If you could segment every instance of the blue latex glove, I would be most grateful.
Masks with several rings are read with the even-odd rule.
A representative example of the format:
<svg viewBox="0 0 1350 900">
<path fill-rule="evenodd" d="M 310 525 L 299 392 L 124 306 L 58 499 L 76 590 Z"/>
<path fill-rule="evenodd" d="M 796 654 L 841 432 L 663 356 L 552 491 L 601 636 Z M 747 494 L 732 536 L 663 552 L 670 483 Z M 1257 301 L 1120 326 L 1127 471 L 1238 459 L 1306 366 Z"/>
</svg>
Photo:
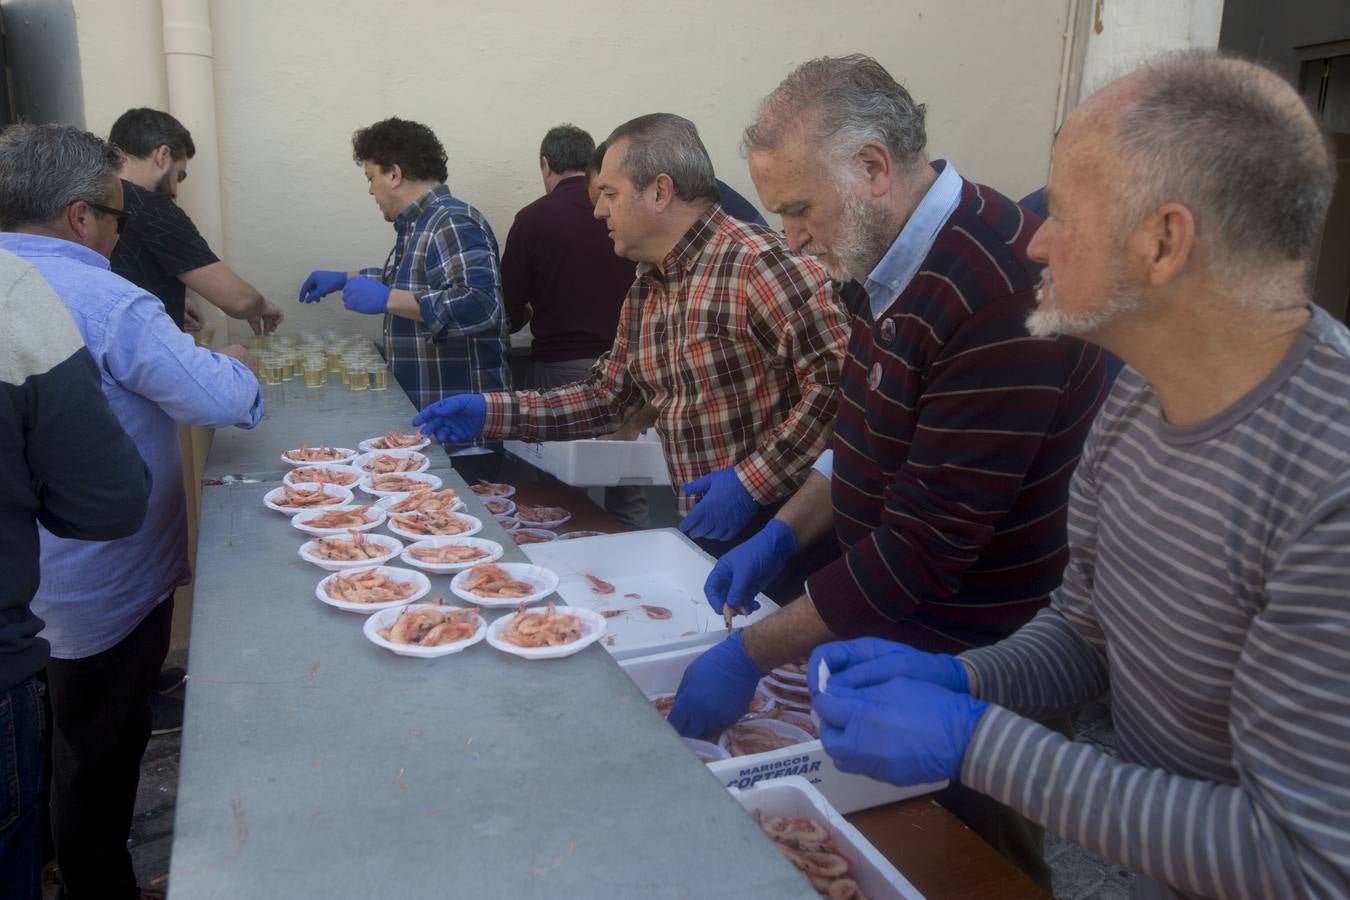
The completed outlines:
<svg viewBox="0 0 1350 900">
<path fill-rule="evenodd" d="M 864 689 L 836 688 L 832 675 L 826 693 L 813 692 L 813 706 L 821 720 L 820 734 L 823 747 L 841 771 L 865 775 L 901 786 L 925 784 L 946 780 L 958 780 L 966 749 L 989 704 L 929 683 L 902 677 Z"/>
<path fill-rule="evenodd" d="M 760 532 L 723 555 L 716 563 L 705 583 L 705 594 L 712 608 L 720 615 L 727 604 L 735 611 L 745 616 L 761 607 L 753 598 L 775 579 L 799 547 L 791 528 L 775 517 Z"/>
<path fill-rule="evenodd" d="M 348 280 L 343 290 L 343 303 L 348 310 L 365 314 L 383 314 L 387 312 L 387 304 L 391 289 L 381 282 L 371 278 L 357 277 Z"/>
<path fill-rule="evenodd" d="M 743 530 L 758 509 L 758 505 L 742 484 L 732 468 L 718 469 L 681 487 L 685 493 L 703 495 L 687 516 L 679 523 L 679 528 L 692 538 L 705 538 L 724 541 L 732 540 Z"/>
<path fill-rule="evenodd" d="M 317 302 L 323 297 L 343 288 L 347 282 L 348 277 L 346 272 L 326 270 L 314 270 L 303 283 L 299 293 L 299 300 L 303 303 Z"/>
<path fill-rule="evenodd" d="M 704 738 L 735 722 L 749 709 L 757 684 L 764 675 L 746 652 L 739 631 L 703 653 L 690 664 L 683 676 L 667 721 L 682 735 L 695 738 Z"/>
<path fill-rule="evenodd" d="M 829 643 L 819 647 L 812 653 L 807 670 L 808 686 L 814 694 L 818 689 L 817 683 L 820 661 L 824 661 L 830 673 L 827 690 L 833 692 L 836 687 L 858 689 L 879 685 L 900 677 L 931 683 L 958 693 L 969 694 L 968 676 L 964 666 L 953 656 L 919 651 L 905 644 L 870 637 Z"/>
<path fill-rule="evenodd" d="M 460 443 L 472 441 L 479 437 L 484 427 L 486 415 L 486 400 L 481 394 L 459 394 L 431 403 L 413 418 L 413 426 L 420 426 L 421 433 L 434 436 L 442 443 Z"/>
</svg>

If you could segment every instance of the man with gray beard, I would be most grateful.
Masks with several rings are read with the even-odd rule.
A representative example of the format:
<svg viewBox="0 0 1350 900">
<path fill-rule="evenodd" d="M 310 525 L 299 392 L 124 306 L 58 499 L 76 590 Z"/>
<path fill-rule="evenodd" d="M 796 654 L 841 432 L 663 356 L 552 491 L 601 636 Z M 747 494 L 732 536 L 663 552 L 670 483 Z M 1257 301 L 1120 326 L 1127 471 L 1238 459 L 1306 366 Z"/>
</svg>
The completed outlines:
<svg viewBox="0 0 1350 900">
<path fill-rule="evenodd" d="M 843 288 L 854 315 L 832 446 L 805 484 L 761 531 L 720 559 L 705 587 L 713 608 L 744 610 L 799 549 L 833 536 L 843 555 L 808 577 L 804 596 L 709 650 L 688 667 L 669 719 L 685 735 L 700 738 L 744 715 L 762 675 L 838 637 L 891 637 L 935 651 L 953 652 L 991 643 L 1016 630 L 1048 602 L 1067 561 L 1065 518 L 1069 479 L 1105 387 L 1100 350 L 1073 338 L 1032 338 L 1023 323 L 1033 307 L 1038 267 L 1027 258 L 1027 246 L 1039 222 L 1007 198 L 961 177 L 950 162 L 927 160 L 923 108 L 874 59 L 854 56 L 813 60 L 796 69 L 765 101 L 744 139 L 751 174 L 764 208 L 781 215 L 790 248 L 816 256 Z M 942 802 L 1032 877 L 1048 887 L 1038 830 L 1005 808 L 956 785 L 943 793 Z"/>
<path fill-rule="evenodd" d="M 1337 172 L 1331 146 L 1299 93 L 1276 73 L 1246 61 L 1189 53 L 1161 60 L 1104 88 L 1077 108 L 1058 133 L 1049 188 L 1049 216 L 1027 250 L 1050 271 L 1028 325 L 1034 335 L 1075 334 L 1112 351 L 1127 363 L 1091 430 L 1072 480 L 1068 518 L 1070 562 L 1048 608 L 1006 640 L 952 658 L 882 641 L 834 643 L 817 649 L 807 669 L 823 746 L 840 768 L 903 785 L 954 778 L 1135 873 L 1134 898 L 1298 898 L 1350 896 L 1350 780 L 1346 779 L 1350 702 L 1350 332 L 1309 301 L 1309 273 L 1331 202 Z M 1110 689 L 1118 756 L 1068 740 L 1034 721 L 1072 709 Z"/>
</svg>

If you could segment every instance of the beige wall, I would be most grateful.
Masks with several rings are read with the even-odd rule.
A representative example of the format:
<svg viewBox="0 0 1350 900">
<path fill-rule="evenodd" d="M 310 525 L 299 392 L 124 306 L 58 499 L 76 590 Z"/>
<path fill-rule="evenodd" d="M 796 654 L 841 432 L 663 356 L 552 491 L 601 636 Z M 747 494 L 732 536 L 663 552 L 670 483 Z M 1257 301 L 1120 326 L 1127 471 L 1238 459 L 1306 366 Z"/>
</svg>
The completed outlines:
<svg viewBox="0 0 1350 900">
<path fill-rule="evenodd" d="M 720 177 L 755 201 L 737 145 L 757 101 L 795 64 L 812 56 L 860 51 L 875 55 L 928 106 L 932 155 L 952 158 L 963 173 L 1018 197 L 1044 178 L 1060 79 L 1067 0 L 851 1 L 829 4 L 787 0 L 686 0 L 630 4 L 504 0 L 494 4 L 418 0 L 383 4 L 342 0 L 213 0 L 212 16 L 227 262 L 285 308 L 293 328 L 354 327 L 375 323 L 344 314 L 335 298 L 302 310 L 293 297 L 310 268 L 347 268 L 381 263 L 393 240 L 349 155 L 352 130 L 393 113 L 425 121 L 448 147 L 451 190 L 484 210 L 502 242 L 516 210 L 540 194 L 536 149 L 545 129 L 570 120 L 600 137 L 630 116 L 657 110 L 679 112 L 698 123 Z M 135 103 L 165 103 L 159 4 L 156 0 L 77 0 L 87 125 L 103 134 L 119 111 Z"/>
</svg>

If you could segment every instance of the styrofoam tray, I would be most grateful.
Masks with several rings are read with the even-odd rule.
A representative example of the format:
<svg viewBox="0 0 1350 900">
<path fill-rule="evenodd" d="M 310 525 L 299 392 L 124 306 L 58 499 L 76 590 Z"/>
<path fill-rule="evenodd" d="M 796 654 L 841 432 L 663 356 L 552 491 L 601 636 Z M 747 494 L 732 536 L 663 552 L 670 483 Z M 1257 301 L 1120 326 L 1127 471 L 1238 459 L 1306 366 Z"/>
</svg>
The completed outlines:
<svg viewBox="0 0 1350 900">
<path fill-rule="evenodd" d="M 764 783 L 747 790 L 734 789 L 730 792 L 749 814 L 758 812 L 771 817 L 805 817 L 813 819 L 825 826 L 837 847 L 850 862 L 852 875 L 865 895 L 873 900 L 923 900 L 923 895 L 853 826 L 849 823 L 811 783 L 799 776 L 791 776 Z"/>
<path fill-rule="evenodd" d="M 401 607 L 418 601 L 430 591 L 430 580 L 422 573 L 406 569 L 381 565 L 371 566 L 366 569 L 349 569 L 337 572 L 322 579 L 316 587 L 315 594 L 320 601 L 343 611 L 367 615 L 386 609 Z M 387 601 L 367 603 L 359 603 L 337 599 L 329 594 L 328 589 L 330 582 L 337 577 L 355 572 L 372 570 L 402 584 L 410 582 L 415 586 L 414 593 L 408 597 Z"/>
<path fill-rule="evenodd" d="M 421 450 L 430 444 L 430 439 L 424 436 L 416 443 L 406 447 L 394 448 L 386 448 L 373 446 L 378 442 L 384 440 L 385 435 L 379 435 L 378 437 L 374 437 L 363 440 L 358 444 L 358 448 L 362 453 L 377 452 L 381 452 L 391 449 Z M 405 432 L 399 432 L 405 434 Z"/>
<path fill-rule="evenodd" d="M 504 549 L 502 545 L 494 541 L 474 537 L 443 536 L 431 538 L 425 538 L 411 544 L 402 551 L 401 558 L 404 563 L 426 571 L 438 574 L 455 573 L 479 564 L 494 562 L 502 556 Z M 412 554 L 413 550 L 419 548 L 437 548 L 452 545 L 477 548 L 487 553 L 485 557 L 466 562 L 454 563 L 434 563 L 421 561 Z"/>
<path fill-rule="evenodd" d="M 655 429 L 650 429 L 642 437 L 634 441 L 584 440 L 565 442 L 530 443 L 516 441 L 504 441 L 505 449 L 523 460 L 569 484 L 576 486 L 652 485 L 670 485 L 670 478 L 659 436 Z"/>
<path fill-rule="evenodd" d="M 378 631 L 391 625 L 405 606 L 381 611 L 370 616 L 363 626 L 363 633 L 371 642 L 398 655 L 417 658 L 432 658 L 455 654 L 483 640 L 487 633 L 488 627 L 482 616 L 478 615 L 478 627 L 472 636 L 462 641 L 431 647 L 425 647 L 393 643 L 380 636 Z M 425 608 L 454 609 L 463 609 L 459 607 L 445 607 L 438 604 L 416 604 L 405 607 L 414 609 Z"/>
<path fill-rule="evenodd" d="M 327 460 L 298 460 L 290 458 L 287 454 L 304 448 L 298 447 L 283 451 L 280 455 L 281 460 L 291 466 L 300 466 L 330 464 L 350 464 L 354 458 L 358 456 L 358 452 L 352 448 L 335 447 L 331 448 L 341 454 L 338 458 Z M 319 449 L 317 446 L 310 449 Z"/>
<path fill-rule="evenodd" d="M 496 608 L 508 608 L 540 601 L 552 594 L 556 588 L 558 581 L 556 574 L 544 567 L 527 563 L 509 562 L 497 564 L 514 579 L 534 585 L 538 589 L 526 596 L 515 598 L 504 598 L 482 597 L 462 587 L 470 578 L 469 569 L 460 572 L 451 580 L 450 587 L 452 592 L 463 600 L 481 607 Z M 480 561 L 474 565 L 485 564 Z"/>
<path fill-rule="evenodd" d="M 369 474 L 369 470 L 365 467 L 377 456 L 387 456 L 412 459 L 416 462 L 417 466 L 412 472 L 425 472 L 430 466 L 430 458 L 415 450 L 383 450 L 364 453 L 352 460 L 352 465 L 362 472 Z"/>
<path fill-rule="evenodd" d="M 945 783 L 900 787 L 859 775 L 839 771 L 824 750 L 819 739 L 767 753 L 744 756 L 708 764 L 709 770 L 729 788 L 748 788 L 762 782 L 794 775 L 802 775 L 818 788 L 836 809 L 848 813 L 939 790 Z M 645 695 L 654 696 L 676 691 L 686 668 L 705 648 L 693 647 L 622 660 L 619 664 Z M 608 625 L 612 634 L 615 620 L 610 619 Z"/>
<path fill-rule="evenodd" d="M 345 504 L 311 509 L 295 514 L 291 520 L 292 526 L 310 535 L 325 536 L 345 533 L 349 531 L 368 531 L 382 524 L 386 517 L 385 511 L 372 504 Z M 327 528 L 316 527 L 308 524 L 307 520 L 330 511 L 343 511 L 356 509 L 362 506 L 371 506 L 365 515 L 369 517 L 364 525 Z"/>
<path fill-rule="evenodd" d="M 381 498 L 393 496 L 402 498 L 412 491 L 377 489 L 374 485 L 376 476 L 365 473 L 360 482 L 360 488 L 366 493 Z M 438 490 L 442 487 L 442 480 L 439 476 L 424 472 L 410 473 L 394 473 L 394 475 L 380 477 L 391 477 L 400 476 L 405 477 L 409 480 L 425 486 L 433 491 Z"/>
<path fill-rule="evenodd" d="M 597 536 L 581 540 L 524 545 L 520 548 L 531 560 L 555 571 L 560 577 L 558 593 L 567 603 L 601 612 L 619 610 L 627 611 L 609 618 L 606 647 L 617 659 L 685 646 L 710 644 L 727 636 L 723 618 L 710 608 L 702 588 L 714 561 L 675 528 Z M 736 619 L 738 624 L 762 619 L 778 607 L 765 596 L 757 596 L 762 608 L 749 617 Z M 640 604 L 664 607 L 673 613 L 669 620 L 652 620 L 640 608 Z M 595 594 L 586 574 L 605 580 L 616 587 L 613 594 Z"/>
<path fill-rule="evenodd" d="M 572 643 L 560 646 L 533 648 L 520 647 L 502 640 L 500 636 L 520 612 L 498 618 L 488 628 L 487 640 L 490 645 L 503 652 L 529 659 L 556 659 L 573 655 L 604 637 L 606 629 L 606 621 L 593 611 L 566 606 L 557 606 L 555 612 L 577 616 L 582 622 L 584 629 L 582 636 Z M 540 609 L 524 613 L 528 615 L 541 614 Z"/>
<path fill-rule="evenodd" d="M 304 511 L 330 508 L 335 506 L 351 504 L 354 496 L 350 489 L 336 485 L 311 482 L 290 485 L 293 489 L 302 490 L 312 490 L 320 487 L 325 494 L 340 498 L 340 504 L 329 504 L 325 506 L 315 506 L 297 507 L 280 505 L 278 501 L 284 498 L 285 492 L 283 487 L 275 488 L 265 494 L 263 500 L 265 506 L 270 509 L 291 516 Z"/>
<path fill-rule="evenodd" d="M 307 480 L 301 473 L 307 469 L 314 468 L 333 469 L 342 473 L 345 477 L 350 478 L 350 483 L 338 485 L 350 489 L 355 488 L 365 475 L 348 464 L 330 463 L 316 463 L 302 466 L 297 466 L 287 471 L 283 478 L 284 482 L 293 486 Z"/>
</svg>

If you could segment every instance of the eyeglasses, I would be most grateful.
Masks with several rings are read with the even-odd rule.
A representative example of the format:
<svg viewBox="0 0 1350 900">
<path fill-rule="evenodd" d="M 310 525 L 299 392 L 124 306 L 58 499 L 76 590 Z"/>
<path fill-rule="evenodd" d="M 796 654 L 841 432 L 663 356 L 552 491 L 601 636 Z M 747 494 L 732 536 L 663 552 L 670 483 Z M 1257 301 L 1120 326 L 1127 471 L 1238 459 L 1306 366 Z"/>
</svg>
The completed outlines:
<svg viewBox="0 0 1350 900">
<path fill-rule="evenodd" d="M 123 227 L 126 221 L 129 217 L 129 213 L 123 209 L 117 209 L 89 201 L 85 201 L 88 206 L 95 211 L 105 215 L 115 216 L 116 222 L 116 230 L 119 235 L 122 233 Z"/>
</svg>

